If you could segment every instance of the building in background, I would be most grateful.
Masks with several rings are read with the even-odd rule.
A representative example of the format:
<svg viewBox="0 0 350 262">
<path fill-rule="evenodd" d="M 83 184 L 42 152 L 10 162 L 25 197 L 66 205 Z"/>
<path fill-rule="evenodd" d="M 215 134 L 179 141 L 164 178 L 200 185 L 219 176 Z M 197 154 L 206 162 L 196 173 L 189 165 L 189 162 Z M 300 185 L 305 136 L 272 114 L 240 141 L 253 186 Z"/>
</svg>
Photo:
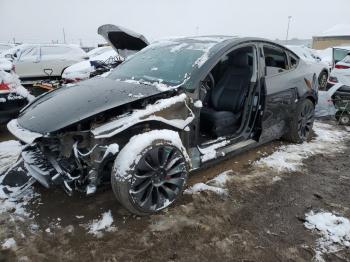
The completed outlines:
<svg viewBox="0 0 350 262">
<path fill-rule="evenodd" d="M 325 49 L 329 47 L 346 45 L 350 45 L 350 24 L 339 24 L 313 37 L 313 41 L 312 46 L 313 49 Z"/>
</svg>

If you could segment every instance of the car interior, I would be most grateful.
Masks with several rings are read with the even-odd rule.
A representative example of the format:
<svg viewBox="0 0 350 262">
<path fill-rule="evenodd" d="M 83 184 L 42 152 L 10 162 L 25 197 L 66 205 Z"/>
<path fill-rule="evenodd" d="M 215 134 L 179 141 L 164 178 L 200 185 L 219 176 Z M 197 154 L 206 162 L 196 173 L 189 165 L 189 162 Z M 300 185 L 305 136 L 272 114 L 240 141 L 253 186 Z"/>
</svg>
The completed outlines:
<svg viewBox="0 0 350 262">
<path fill-rule="evenodd" d="M 202 100 L 203 104 L 200 115 L 200 133 L 202 137 L 213 138 L 235 134 L 240 129 L 245 102 L 248 95 L 251 84 L 254 67 L 254 49 L 250 46 L 246 46 L 235 50 L 225 55 L 211 71 L 203 82 L 205 94 Z"/>
</svg>

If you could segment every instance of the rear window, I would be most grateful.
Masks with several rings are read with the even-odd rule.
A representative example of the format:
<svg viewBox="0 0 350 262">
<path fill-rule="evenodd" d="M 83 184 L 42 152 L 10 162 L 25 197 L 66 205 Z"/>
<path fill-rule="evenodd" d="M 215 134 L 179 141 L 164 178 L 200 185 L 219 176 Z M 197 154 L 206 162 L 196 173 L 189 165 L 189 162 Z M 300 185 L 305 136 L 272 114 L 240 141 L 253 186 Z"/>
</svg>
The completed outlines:
<svg viewBox="0 0 350 262">
<path fill-rule="evenodd" d="M 264 46 L 264 52 L 266 69 L 266 74 L 268 75 L 272 75 L 276 74 L 281 73 L 286 70 L 288 70 L 288 62 L 286 54 L 282 49 L 275 47 L 270 47 Z"/>
<path fill-rule="evenodd" d="M 350 55 L 347 55 L 342 61 L 342 62 L 347 63 L 349 63 L 350 65 Z"/>
<path fill-rule="evenodd" d="M 348 55 L 349 51 L 350 50 L 342 49 L 334 48 L 333 51 L 333 60 L 335 64 L 342 60 Z"/>
</svg>

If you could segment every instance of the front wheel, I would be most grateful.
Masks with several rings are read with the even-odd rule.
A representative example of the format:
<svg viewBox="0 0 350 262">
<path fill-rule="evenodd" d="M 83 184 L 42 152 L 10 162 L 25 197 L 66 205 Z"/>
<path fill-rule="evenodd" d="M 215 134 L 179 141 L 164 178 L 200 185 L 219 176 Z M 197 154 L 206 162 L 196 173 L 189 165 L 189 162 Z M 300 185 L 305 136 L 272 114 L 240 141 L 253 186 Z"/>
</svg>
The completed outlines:
<svg viewBox="0 0 350 262">
<path fill-rule="evenodd" d="M 339 116 L 339 124 L 344 125 L 349 125 L 350 123 L 350 115 L 346 113 L 345 113 Z"/>
<path fill-rule="evenodd" d="M 304 101 L 300 103 L 297 107 L 296 113 L 293 119 L 292 120 L 288 131 L 284 137 L 287 140 L 294 143 L 301 143 L 308 140 L 310 136 L 314 121 L 315 107 L 312 101 L 308 99 L 305 99 Z"/>
<path fill-rule="evenodd" d="M 154 213 L 171 205 L 181 193 L 187 180 L 188 170 L 187 156 L 177 132 L 166 130 L 156 130 L 133 137 L 130 141 L 122 150 L 119 154 L 115 162 L 111 177 L 112 187 L 117 198 L 122 205 L 131 212 L 138 215 L 145 215 Z"/>
<path fill-rule="evenodd" d="M 319 76 L 318 80 L 319 84 L 319 90 L 324 91 L 327 89 L 328 79 L 328 73 L 326 71 L 322 71 Z"/>
</svg>

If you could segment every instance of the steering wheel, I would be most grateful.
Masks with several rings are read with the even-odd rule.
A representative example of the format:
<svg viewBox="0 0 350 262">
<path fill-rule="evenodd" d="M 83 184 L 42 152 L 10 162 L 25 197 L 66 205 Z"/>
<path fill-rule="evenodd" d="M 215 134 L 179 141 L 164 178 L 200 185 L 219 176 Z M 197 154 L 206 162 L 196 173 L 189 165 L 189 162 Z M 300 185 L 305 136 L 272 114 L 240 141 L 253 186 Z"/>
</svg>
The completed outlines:
<svg viewBox="0 0 350 262">
<path fill-rule="evenodd" d="M 203 83 L 202 81 L 204 87 L 206 91 L 208 91 L 213 88 L 214 88 L 215 85 L 215 81 L 213 76 L 211 72 L 210 72 L 203 81 Z"/>
</svg>

